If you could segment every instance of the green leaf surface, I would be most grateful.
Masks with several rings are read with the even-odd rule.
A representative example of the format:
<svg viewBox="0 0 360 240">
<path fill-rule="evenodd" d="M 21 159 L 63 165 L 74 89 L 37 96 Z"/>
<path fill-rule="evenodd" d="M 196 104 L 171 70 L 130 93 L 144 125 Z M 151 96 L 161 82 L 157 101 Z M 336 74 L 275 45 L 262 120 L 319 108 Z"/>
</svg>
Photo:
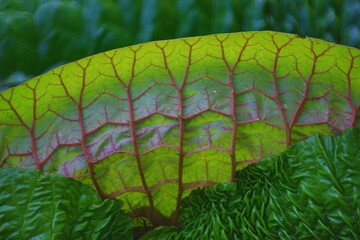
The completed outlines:
<svg viewBox="0 0 360 240">
<path fill-rule="evenodd" d="M 147 233 L 141 240 L 162 239 L 194 239 L 198 240 L 203 239 L 286 239 L 290 240 L 305 239 L 344 239 L 360 239 L 360 197 L 360 129 L 348 129 L 340 136 L 317 136 L 293 145 L 282 154 L 269 157 L 238 172 L 239 180 L 235 183 L 221 183 L 213 187 L 194 190 L 189 196 L 183 199 L 181 217 L 182 225 L 180 229 L 165 227 L 161 227 Z"/>
<path fill-rule="evenodd" d="M 242 33 L 223 34 L 147 43 L 114 50 L 95 55 L 60 67 L 0 94 L 0 158 L 2 167 L 34 168 L 42 171 L 53 172 L 76 178 L 82 182 L 94 186 L 102 198 L 118 198 L 124 202 L 127 210 L 134 216 L 147 216 L 156 224 L 162 224 L 170 219 L 173 224 L 179 215 L 180 201 L 195 187 L 212 186 L 220 182 L 234 181 L 236 170 L 270 155 L 284 150 L 294 142 L 316 134 L 339 134 L 343 129 L 360 125 L 360 50 L 309 38 L 301 38 L 296 35 L 272 32 L 246 32 Z"/>
<path fill-rule="evenodd" d="M 123 213 L 121 209 L 122 203 L 116 200 L 101 200 L 98 195 L 93 189 L 70 178 L 55 174 L 41 172 L 36 170 L 7 168 L 9 169 L 0 169 L 0 189 L 1 193 L 0 204 L 0 233 L 1 239 L 16 239 L 20 240 L 24 239 L 50 240 L 71 239 L 75 240 L 100 239 L 132 239 L 133 232 L 133 223 L 131 218 Z"/>
</svg>

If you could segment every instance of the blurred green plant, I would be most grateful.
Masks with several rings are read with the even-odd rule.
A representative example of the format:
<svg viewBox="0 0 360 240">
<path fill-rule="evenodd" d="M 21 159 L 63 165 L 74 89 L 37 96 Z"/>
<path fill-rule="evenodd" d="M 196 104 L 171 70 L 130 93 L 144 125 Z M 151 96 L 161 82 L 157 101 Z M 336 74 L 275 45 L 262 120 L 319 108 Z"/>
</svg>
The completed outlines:
<svg viewBox="0 0 360 240">
<path fill-rule="evenodd" d="M 329 41 L 360 48 L 360 2 L 356 0 L 327 0 L 309 1 L 295 0 L 291 1 L 283 0 L 258 0 L 252 1 L 240 0 L 92 0 L 3 0 L 0 3 L 0 81 L 0 91 L 68 62 L 97 53 L 112 49 L 148 41 L 210 34 L 214 33 L 233 32 L 255 30 L 271 30 L 291 33 L 323 39 Z"/>
</svg>

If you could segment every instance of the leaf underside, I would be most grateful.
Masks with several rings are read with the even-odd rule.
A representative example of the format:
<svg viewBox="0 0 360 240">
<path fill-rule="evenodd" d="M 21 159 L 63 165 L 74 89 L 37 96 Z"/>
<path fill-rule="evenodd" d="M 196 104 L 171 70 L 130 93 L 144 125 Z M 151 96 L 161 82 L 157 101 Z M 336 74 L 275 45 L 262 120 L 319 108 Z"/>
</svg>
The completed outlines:
<svg viewBox="0 0 360 240">
<path fill-rule="evenodd" d="M 43 171 L 60 173 L 95 187 L 103 198 L 117 198 L 123 201 L 128 212 L 135 216 L 147 216 L 156 224 L 163 224 L 170 217 L 172 224 L 178 217 L 181 199 L 187 195 L 192 188 L 235 180 L 235 171 L 243 168 L 247 164 L 284 150 L 294 142 L 316 134 L 338 134 L 347 127 L 360 127 L 360 50 L 309 38 L 301 38 L 296 35 L 272 32 L 246 32 L 242 33 L 223 34 L 147 43 L 114 50 L 88 57 L 60 67 L 0 94 L 0 158 L 2 167 L 35 168 Z"/>
</svg>

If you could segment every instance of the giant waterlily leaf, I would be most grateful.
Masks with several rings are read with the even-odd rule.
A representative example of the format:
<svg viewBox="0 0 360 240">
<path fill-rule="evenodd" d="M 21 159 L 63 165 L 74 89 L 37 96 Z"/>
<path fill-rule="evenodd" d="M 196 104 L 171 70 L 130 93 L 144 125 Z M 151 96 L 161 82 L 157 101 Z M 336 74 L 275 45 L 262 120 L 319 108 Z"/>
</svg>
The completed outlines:
<svg viewBox="0 0 360 240">
<path fill-rule="evenodd" d="M 316 134 L 337 134 L 347 127 L 359 126 L 360 92 L 360 50 L 309 38 L 301 38 L 296 35 L 271 32 L 244 32 L 146 43 L 102 53 L 62 66 L 0 94 L 0 158 L 2 167 L 35 168 L 44 171 L 60 173 L 94 186 L 103 198 L 117 198 L 123 200 L 127 208 L 134 216 L 146 215 L 156 224 L 168 218 L 174 221 L 178 218 L 181 199 L 194 187 L 211 186 L 219 182 L 235 181 L 235 170 L 269 155 L 282 151 L 293 142 Z"/>
</svg>

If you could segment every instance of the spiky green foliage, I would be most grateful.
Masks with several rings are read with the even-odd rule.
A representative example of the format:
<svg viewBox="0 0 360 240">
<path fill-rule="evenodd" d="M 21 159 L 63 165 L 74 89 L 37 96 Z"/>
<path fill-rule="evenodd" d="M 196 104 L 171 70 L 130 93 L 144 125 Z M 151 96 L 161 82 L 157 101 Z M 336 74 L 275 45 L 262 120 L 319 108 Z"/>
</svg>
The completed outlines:
<svg viewBox="0 0 360 240">
<path fill-rule="evenodd" d="M 359 196 L 360 188 L 360 129 L 350 129 L 345 131 L 343 135 L 334 137 L 317 136 L 295 144 L 289 148 L 282 154 L 269 157 L 238 172 L 238 183 L 222 183 L 210 188 L 206 188 L 195 190 L 183 201 L 183 208 L 180 218 L 182 225 L 179 230 L 167 227 L 157 229 L 142 238 L 142 240 L 159 239 L 276 239 L 360 239 L 360 200 Z"/>
<path fill-rule="evenodd" d="M 87 240 L 94 239 L 98 240 L 121 239 L 127 239 L 131 240 L 133 235 L 133 223 L 131 218 L 123 213 L 121 209 L 122 203 L 116 200 L 102 200 L 93 189 L 70 178 L 55 174 L 45 173 L 35 170 L 6 168 L 8 169 L 0 169 L 0 233 L 1 239 L 14 239 L 23 240 L 27 239 L 50 240 L 61 240 L 66 239 Z"/>
</svg>

